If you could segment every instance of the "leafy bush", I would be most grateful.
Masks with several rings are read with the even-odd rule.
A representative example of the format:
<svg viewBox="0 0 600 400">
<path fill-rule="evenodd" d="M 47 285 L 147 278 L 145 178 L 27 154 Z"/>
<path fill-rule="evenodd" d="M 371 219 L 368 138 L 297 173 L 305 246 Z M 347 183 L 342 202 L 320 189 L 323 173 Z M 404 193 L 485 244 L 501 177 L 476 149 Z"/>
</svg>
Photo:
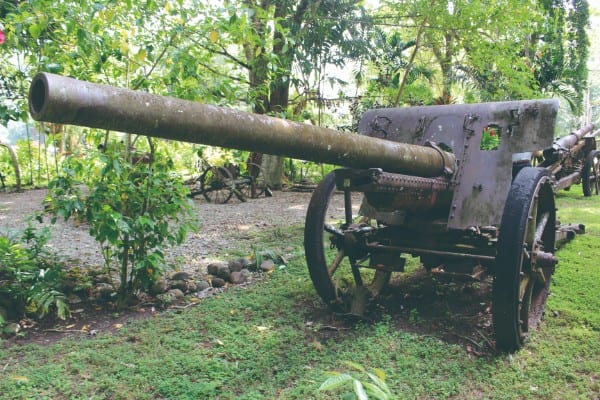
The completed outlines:
<svg viewBox="0 0 600 400">
<path fill-rule="evenodd" d="M 120 278 L 118 294 L 118 306 L 123 307 L 136 291 L 148 289 L 167 269 L 163 250 L 168 246 L 182 243 L 189 231 L 196 229 L 191 201 L 187 197 L 188 191 L 179 178 L 169 172 L 172 166 L 169 160 L 156 155 L 152 163 L 130 163 L 119 148 L 97 153 L 97 157 L 86 160 L 72 158 L 64 163 L 63 174 L 49 184 L 48 210 L 54 215 L 53 222 L 60 216 L 66 220 L 74 216 L 88 223 L 90 227 L 90 233 L 100 245 L 106 267 L 111 271 L 116 271 Z M 82 192 L 82 182 L 88 187 Z"/>
<path fill-rule="evenodd" d="M 54 311 L 59 318 L 65 319 L 70 313 L 65 294 L 62 290 L 63 270 L 62 265 L 54 255 L 46 249 L 46 245 L 51 233 L 48 228 L 37 230 L 30 223 L 28 227 L 19 238 L 7 235 L 0 236 L 0 304 L 13 314 L 8 316 L 16 318 L 26 313 L 35 313 L 42 317 Z M 0 315 L 0 325 L 4 322 Z"/>
</svg>

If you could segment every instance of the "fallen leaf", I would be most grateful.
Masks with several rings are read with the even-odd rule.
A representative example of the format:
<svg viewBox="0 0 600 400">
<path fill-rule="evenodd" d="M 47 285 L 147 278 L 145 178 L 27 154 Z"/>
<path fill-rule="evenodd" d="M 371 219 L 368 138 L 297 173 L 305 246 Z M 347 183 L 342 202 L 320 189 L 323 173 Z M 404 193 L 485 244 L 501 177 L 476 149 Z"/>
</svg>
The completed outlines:
<svg viewBox="0 0 600 400">
<path fill-rule="evenodd" d="M 312 344 L 313 346 L 317 351 L 322 352 L 323 350 L 323 346 L 319 341 L 315 340 L 313 340 Z"/>
<path fill-rule="evenodd" d="M 256 326 L 257 330 L 261 332 L 266 331 L 270 328 L 266 326 L 257 326 L 257 328 Z"/>
</svg>

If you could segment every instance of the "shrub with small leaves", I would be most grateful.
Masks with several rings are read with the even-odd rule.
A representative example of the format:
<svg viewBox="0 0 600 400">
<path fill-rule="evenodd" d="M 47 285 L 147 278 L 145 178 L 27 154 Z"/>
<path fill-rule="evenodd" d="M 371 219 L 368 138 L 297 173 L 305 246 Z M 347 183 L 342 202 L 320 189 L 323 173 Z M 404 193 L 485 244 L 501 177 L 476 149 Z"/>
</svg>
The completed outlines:
<svg viewBox="0 0 600 400">
<path fill-rule="evenodd" d="M 116 271 L 120 279 L 118 294 L 118 307 L 124 307 L 137 290 L 146 290 L 166 272 L 165 250 L 167 246 L 181 244 L 189 231 L 197 228 L 191 201 L 187 197 L 188 191 L 181 179 L 170 172 L 172 165 L 170 160 L 154 154 L 151 163 L 131 163 L 119 149 L 97 153 L 86 162 L 79 159 L 67 161 L 63 168 L 63 174 L 49 185 L 48 208 L 55 222 L 57 217 L 69 218 L 76 217 L 89 224 L 89 232 L 99 244 L 107 267 L 110 271 Z M 84 183 L 87 188 L 82 190 Z"/>
</svg>

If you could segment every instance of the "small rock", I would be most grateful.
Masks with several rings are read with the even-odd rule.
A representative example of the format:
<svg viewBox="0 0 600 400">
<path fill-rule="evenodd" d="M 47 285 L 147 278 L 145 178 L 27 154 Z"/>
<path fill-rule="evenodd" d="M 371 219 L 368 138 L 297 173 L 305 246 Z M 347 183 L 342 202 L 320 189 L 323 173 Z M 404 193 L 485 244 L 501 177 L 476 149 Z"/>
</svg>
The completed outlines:
<svg viewBox="0 0 600 400">
<path fill-rule="evenodd" d="M 225 281 L 229 281 L 231 272 L 228 265 L 225 264 L 221 264 L 223 265 L 220 265 L 217 271 L 216 276 L 225 280 Z"/>
<path fill-rule="evenodd" d="M 156 297 L 162 304 L 165 307 L 169 305 L 175 300 L 173 295 L 167 292 L 157 295 Z"/>
<path fill-rule="evenodd" d="M 179 289 L 175 288 L 168 291 L 167 294 L 172 296 L 175 299 L 182 299 L 185 297 L 184 292 Z"/>
<path fill-rule="evenodd" d="M 4 333 L 11 335 L 15 335 L 16 334 L 21 330 L 21 326 L 17 323 L 12 322 L 8 322 L 3 328 Z"/>
<path fill-rule="evenodd" d="M 235 272 L 240 272 L 243 267 L 242 263 L 238 260 L 233 260 L 229 262 L 228 267 L 229 265 L 229 269 L 232 273 Z"/>
<path fill-rule="evenodd" d="M 68 296 L 68 300 L 69 304 L 74 305 L 74 304 L 78 304 L 82 302 L 82 299 L 78 296 L 74 294 L 72 294 Z"/>
<path fill-rule="evenodd" d="M 95 275 L 94 281 L 97 283 L 102 283 L 111 284 L 112 282 L 112 278 L 107 274 L 101 274 L 96 276 Z"/>
<path fill-rule="evenodd" d="M 237 260 L 242 266 L 242 268 L 247 268 L 251 265 L 253 264 L 252 261 L 247 258 L 243 257 Z"/>
<path fill-rule="evenodd" d="M 195 292 L 197 291 L 197 284 L 193 281 L 188 281 L 187 283 L 186 281 L 186 286 L 187 286 L 185 291 L 186 293 Z"/>
<path fill-rule="evenodd" d="M 110 284 L 104 283 L 99 283 L 96 287 L 95 289 L 97 294 L 97 297 L 101 299 L 107 300 L 111 298 L 114 292 L 114 288 Z"/>
<path fill-rule="evenodd" d="M 244 277 L 245 281 L 250 281 L 253 275 L 251 271 L 245 268 L 240 271 L 241 273 Z"/>
<path fill-rule="evenodd" d="M 257 264 L 256 260 L 250 260 L 246 259 L 247 263 L 243 264 L 244 268 L 252 271 L 256 271 L 257 269 Z"/>
<path fill-rule="evenodd" d="M 265 272 L 269 272 L 274 270 L 275 266 L 273 260 L 265 260 L 261 263 L 260 267 L 261 271 Z"/>
<path fill-rule="evenodd" d="M 212 263 L 207 266 L 207 272 L 212 275 L 217 275 L 217 273 L 220 267 L 224 265 L 228 265 L 222 262 L 215 262 L 213 263 Z"/>
<path fill-rule="evenodd" d="M 196 283 L 196 291 L 203 291 L 211 287 L 209 282 L 205 280 L 202 280 Z"/>
<path fill-rule="evenodd" d="M 168 290 L 168 284 L 165 278 L 160 278 L 153 284 L 150 290 L 151 295 L 156 295 L 164 293 Z"/>
<path fill-rule="evenodd" d="M 178 289 L 184 292 L 188 289 L 188 287 L 187 283 L 183 280 L 173 280 L 169 283 L 169 287 L 172 289 Z"/>
<path fill-rule="evenodd" d="M 245 281 L 245 277 L 244 274 L 243 275 L 241 271 L 235 271 L 231 273 L 230 278 L 231 283 L 236 284 L 240 284 L 244 282 Z"/>
<path fill-rule="evenodd" d="M 176 281 L 178 280 L 183 281 L 187 281 L 191 279 L 191 275 L 188 273 L 183 271 L 179 271 L 179 272 L 174 273 L 171 278 L 172 280 Z"/>
<path fill-rule="evenodd" d="M 225 286 L 225 280 L 221 278 L 217 277 L 213 277 L 213 278 L 211 281 L 213 287 L 217 288 Z"/>
</svg>

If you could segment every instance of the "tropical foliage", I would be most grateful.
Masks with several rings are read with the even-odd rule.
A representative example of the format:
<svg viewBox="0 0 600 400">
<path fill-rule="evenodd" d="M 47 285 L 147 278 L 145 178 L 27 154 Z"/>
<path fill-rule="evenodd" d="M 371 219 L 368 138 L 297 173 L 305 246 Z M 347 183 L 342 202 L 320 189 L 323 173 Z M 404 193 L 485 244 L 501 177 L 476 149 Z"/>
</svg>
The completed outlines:
<svg viewBox="0 0 600 400">
<path fill-rule="evenodd" d="M 323 113 L 325 106 L 332 116 L 358 98 L 357 110 L 380 105 L 405 105 L 514 99 L 552 95 L 563 96 L 579 113 L 587 80 L 586 60 L 588 53 L 588 5 L 586 0 L 560 0 L 500 1 L 460 0 L 396 2 L 381 1 L 377 9 L 366 10 L 360 1 L 254 0 L 215 1 L 147 0 L 142 2 L 101 0 L 89 2 L 37 0 L 25 2 L 4 0 L 0 2 L 0 121 L 27 120 L 26 96 L 30 77 L 40 69 L 79 78 L 183 98 L 331 125 L 353 125 L 345 120 L 329 120 Z M 57 126 L 36 127 L 51 136 L 46 150 L 51 152 L 50 166 L 64 154 L 90 143 L 89 132 Z M 41 173 L 24 172 L 24 176 L 37 181 L 52 173 L 43 163 L 29 162 L 36 148 L 31 148 L 20 162 L 45 170 Z M 275 181 L 281 176 L 283 167 L 279 159 L 266 171 Z M 34 133 L 28 135 L 28 142 L 38 141 Z M 136 139 L 126 136 L 126 144 Z"/>
<path fill-rule="evenodd" d="M 108 272 L 115 272 L 120 278 L 117 305 L 123 308 L 138 290 L 146 290 L 168 270 L 164 251 L 167 245 L 181 244 L 189 231 L 196 229 L 191 202 L 186 196 L 188 192 L 178 177 L 170 173 L 169 160 L 158 158 L 151 163 L 135 162 L 125 159 L 118 145 L 103 152 L 97 153 L 93 163 L 85 163 L 73 157 L 64 163 L 63 173 L 49 185 L 48 208 L 54 217 L 53 222 L 59 217 L 66 219 L 78 218 L 89 224 L 90 234 L 98 243 Z M 80 190 L 82 183 L 87 187 L 85 191 Z"/>
<path fill-rule="evenodd" d="M 46 246 L 50 236 L 49 229 L 35 229 L 32 222 L 26 230 L 18 234 L 8 232 L 0 236 L 0 305 L 2 309 L 7 311 L 9 315 L 0 315 L 0 328 L 4 323 L 7 317 L 13 319 L 23 317 L 26 313 L 37 314 L 42 317 L 50 313 L 55 313 L 59 317 L 65 319 L 70 313 L 67 298 L 63 290 L 64 276 L 63 267 L 56 256 Z"/>
</svg>

